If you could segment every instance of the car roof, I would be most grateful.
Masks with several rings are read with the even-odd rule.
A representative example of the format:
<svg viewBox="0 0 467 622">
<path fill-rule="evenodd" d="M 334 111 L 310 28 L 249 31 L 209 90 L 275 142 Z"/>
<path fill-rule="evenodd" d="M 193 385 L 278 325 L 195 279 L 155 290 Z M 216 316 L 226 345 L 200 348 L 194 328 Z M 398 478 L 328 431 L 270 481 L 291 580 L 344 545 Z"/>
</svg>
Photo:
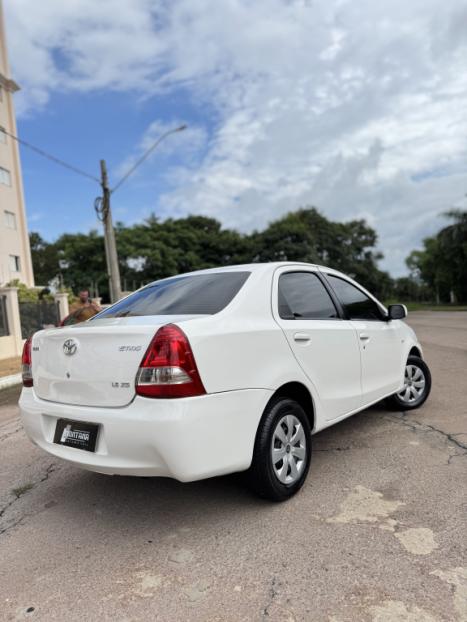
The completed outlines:
<svg viewBox="0 0 467 622">
<path fill-rule="evenodd" d="M 233 265 L 210 268 L 194 271 L 171 276 L 164 279 L 158 279 L 157 281 L 175 278 L 179 276 L 187 276 L 203 274 L 209 274 L 240 271 L 246 271 L 254 273 L 260 272 L 264 273 L 274 271 L 278 268 L 285 267 L 295 267 L 300 266 L 317 270 L 322 270 L 331 273 L 349 277 L 343 273 L 328 267 L 310 263 L 297 261 L 282 261 L 278 262 L 263 262 Z"/>
</svg>

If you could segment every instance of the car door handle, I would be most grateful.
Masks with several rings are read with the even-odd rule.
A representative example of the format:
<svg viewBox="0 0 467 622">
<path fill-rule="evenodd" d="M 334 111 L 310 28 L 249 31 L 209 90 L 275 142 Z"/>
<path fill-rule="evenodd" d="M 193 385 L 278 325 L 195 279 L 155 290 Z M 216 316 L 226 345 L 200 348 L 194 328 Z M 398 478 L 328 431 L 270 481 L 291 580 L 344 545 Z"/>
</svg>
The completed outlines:
<svg viewBox="0 0 467 622">
<path fill-rule="evenodd" d="M 311 341 L 311 337 L 306 333 L 302 333 L 299 332 L 295 333 L 294 333 L 293 337 L 295 341 L 300 342 L 307 342 Z"/>
<path fill-rule="evenodd" d="M 364 341 L 368 341 L 370 340 L 370 336 L 368 334 L 364 333 L 360 333 L 359 338 L 360 336 L 360 340 Z"/>
</svg>

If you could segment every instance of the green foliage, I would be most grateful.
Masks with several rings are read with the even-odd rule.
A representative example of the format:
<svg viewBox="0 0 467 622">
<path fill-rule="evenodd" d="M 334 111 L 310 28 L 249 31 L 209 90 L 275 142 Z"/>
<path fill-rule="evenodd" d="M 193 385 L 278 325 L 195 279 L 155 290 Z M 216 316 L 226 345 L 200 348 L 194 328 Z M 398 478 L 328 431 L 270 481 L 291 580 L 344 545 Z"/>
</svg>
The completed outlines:
<svg viewBox="0 0 467 622">
<path fill-rule="evenodd" d="M 428 302 L 432 300 L 432 293 L 429 287 L 412 277 L 401 277 L 393 281 L 393 292 L 394 302 L 405 303 L 410 301 L 415 302 Z"/>
<path fill-rule="evenodd" d="M 120 223 L 115 226 L 122 284 L 125 289 L 132 289 L 150 281 L 189 271 L 224 265 L 255 262 L 291 260 L 323 264 L 334 267 L 354 277 L 376 294 L 383 298 L 391 294 L 392 281 L 388 274 L 378 269 L 377 262 L 382 256 L 375 251 L 377 234 L 364 220 L 358 220 L 342 223 L 330 221 L 314 208 L 304 208 L 278 219 L 262 231 L 248 235 L 222 228 L 221 223 L 212 218 L 192 215 L 184 218 L 160 221 L 153 215 L 143 222 L 127 227 Z M 92 295 L 99 295 L 108 300 L 108 285 L 103 237 L 94 230 L 87 234 L 64 234 L 50 245 L 36 233 L 31 234 L 34 267 L 37 279 L 45 283 L 55 281 L 77 292 L 81 288 L 88 288 Z"/>
<path fill-rule="evenodd" d="M 146 282 L 180 273 L 222 265 L 233 264 L 251 260 L 248 237 L 231 230 L 222 229 L 220 223 L 214 219 L 201 216 L 190 216 L 180 219 L 169 219 L 161 223 L 154 216 L 141 223 L 128 228 L 119 227 L 117 231 L 117 241 L 122 281 L 133 282 Z"/>
<path fill-rule="evenodd" d="M 424 249 L 413 251 L 408 257 L 406 261 L 414 280 L 425 285 L 432 293 L 432 298 L 439 302 L 467 302 L 467 211 L 459 210 L 452 210 L 444 214 L 454 222 L 441 230 L 437 235 L 424 240 Z"/>
<path fill-rule="evenodd" d="M 19 302 L 37 302 L 39 299 L 39 292 L 34 288 L 30 288 L 18 279 L 14 279 L 7 283 L 7 287 L 14 287 L 18 288 L 18 298 Z"/>
<path fill-rule="evenodd" d="M 106 273 L 105 252 L 103 237 L 96 230 L 92 230 L 87 234 L 62 234 L 55 243 L 58 260 L 53 278 L 58 276 L 63 285 L 71 289 L 76 293 L 82 289 L 88 289 L 94 296 L 96 287 L 100 295 L 108 296 L 108 285 Z"/>
<path fill-rule="evenodd" d="M 329 266 L 341 271 L 356 279 L 378 296 L 383 298 L 390 294 L 392 287 L 391 277 L 377 268 L 377 261 L 383 256 L 374 250 L 377 240 L 377 233 L 362 220 L 356 220 L 345 223 L 333 222 L 327 219 L 314 208 L 307 208 L 293 212 L 274 222 L 263 232 L 252 234 L 255 261 L 302 261 Z"/>
<path fill-rule="evenodd" d="M 35 283 L 46 286 L 53 277 L 57 274 L 58 264 L 58 252 L 56 244 L 50 244 L 43 239 L 37 232 L 31 232 L 29 237 L 30 241 L 31 253 L 34 269 Z"/>
<path fill-rule="evenodd" d="M 50 294 L 50 290 L 47 288 L 29 288 L 26 284 L 22 283 L 19 279 L 14 279 L 7 283 L 7 287 L 16 287 L 18 290 L 18 302 L 38 302 L 43 300 L 46 301 L 53 301 L 53 295 Z"/>
</svg>

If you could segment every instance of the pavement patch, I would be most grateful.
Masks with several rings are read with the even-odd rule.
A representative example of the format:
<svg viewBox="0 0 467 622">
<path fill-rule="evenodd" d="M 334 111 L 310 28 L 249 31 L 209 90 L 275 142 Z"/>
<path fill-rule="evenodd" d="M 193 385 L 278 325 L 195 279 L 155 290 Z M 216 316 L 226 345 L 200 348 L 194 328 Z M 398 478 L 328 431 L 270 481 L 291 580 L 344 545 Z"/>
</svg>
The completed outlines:
<svg viewBox="0 0 467 622">
<path fill-rule="evenodd" d="M 467 568 L 458 567 L 447 571 L 437 570 L 430 573 L 436 576 L 454 587 L 453 605 L 459 616 L 459 622 L 467 622 Z"/>
<path fill-rule="evenodd" d="M 159 575 L 143 572 L 138 572 L 136 576 L 139 582 L 138 586 L 134 591 L 135 594 L 141 597 L 145 598 L 152 597 L 157 590 L 162 586 L 163 582 L 163 577 Z"/>
<path fill-rule="evenodd" d="M 401 532 L 395 533 L 395 537 L 399 540 L 404 548 L 409 552 L 415 555 L 429 555 L 434 549 L 438 548 L 438 544 L 435 542 L 433 531 L 427 528 L 421 527 L 419 528 L 411 528 Z"/>
<path fill-rule="evenodd" d="M 184 587 L 183 590 L 184 593 L 188 598 L 191 602 L 196 602 L 202 600 L 206 595 L 207 590 L 209 589 L 210 585 L 209 581 L 205 579 L 201 579 L 195 583 Z"/>
<path fill-rule="evenodd" d="M 327 523 L 351 523 L 368 522 L 372 523 L 377 522 L 382 518 L 386 518 L 404 504 L 402 501 L 394 501 L 385 499 L 382 493 L 377 491 L 373 491 L 359 484 L 347 497 L 341 505 L 341 510 L 339 514 L 327 519 Z"/>
<path fill-rule="evenodd" d="M 177 549 L 171 552 L 169 556 L 169 561 L 179 564 L 184 564 L 192 561 L 194 557 L 193 553 L 189 549 L 185 549 L 181 548 L 182 549 Z"/>
<path fill-rule="evenodd" d="M 427 611 L 416 606 L 408 606 L 400 601 L 389 600 L 380 605 L 370 607 L 370 611 L 372 615 L 372 622 L 438 622 L 438 618 L 436 618 Z"/>
</svg>

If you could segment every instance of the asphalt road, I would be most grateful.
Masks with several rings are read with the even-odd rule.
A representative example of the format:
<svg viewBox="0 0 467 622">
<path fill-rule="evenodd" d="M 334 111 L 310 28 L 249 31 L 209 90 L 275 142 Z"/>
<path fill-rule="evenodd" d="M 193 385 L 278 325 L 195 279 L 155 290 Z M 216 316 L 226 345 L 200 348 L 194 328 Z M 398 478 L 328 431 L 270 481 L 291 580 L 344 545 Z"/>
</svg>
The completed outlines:
<svg viewBox="0 0 467 622">
<path fill-rule="evenodd" d="M 381 404 L 315 436 L 312 467 L 303 491 L 286 504 L 271 504 L 255 498 L 243 486 L 241 476 L 232 476 L 182 485 L 172 480 L 111 477 L 80 471 L 42 453 L 28 442 L 18 421 L 17 389 L 0 392 L 0 620 L 92 621 L 97 620 L 217 621 L 418 622 L 467 621 L 467 313 L 435 313 L 412 314 L 410 321 L 419 334 L 434 378 L 432 396 L 423 408 L 408 415 L 389 411 Z"/>
</svg>

